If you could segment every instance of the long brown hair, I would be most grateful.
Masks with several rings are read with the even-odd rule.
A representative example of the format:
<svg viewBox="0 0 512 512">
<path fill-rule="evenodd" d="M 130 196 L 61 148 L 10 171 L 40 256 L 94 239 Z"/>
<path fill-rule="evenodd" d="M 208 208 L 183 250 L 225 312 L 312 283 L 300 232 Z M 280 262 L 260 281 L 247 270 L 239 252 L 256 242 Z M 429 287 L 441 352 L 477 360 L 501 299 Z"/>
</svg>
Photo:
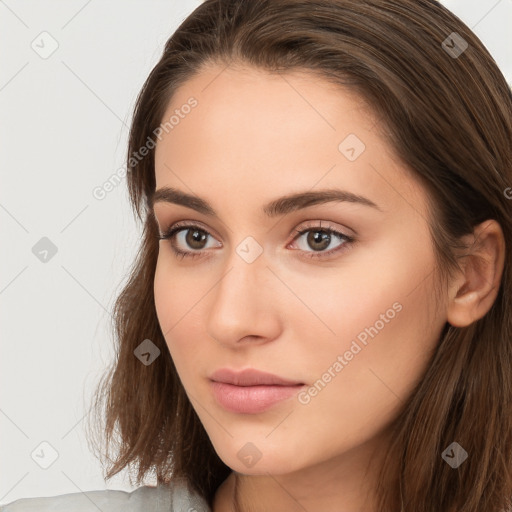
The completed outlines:
<svg viewBox="0 0 512 512">
<path fill-rule="evenodd" d="M 211 504 L 216 490 L 231 471 L 219 458 L 184 391 L 157 320 L 152 286 L 158 253 L 157 227 L 148 199 L 155 190 L 154 150 L 141 159 L 133 156 L 153 140 L 175 90 L 208 64 L 247 64 L 274 74 L 301 69 L 360 94 L 385 126 L 382 134 L 413 175 L 422 180 L 429 197 L 429 226 L 436 254 L 441 285 L 457 267 L 458 239 L 486 219 L 496 219 L 502 227 L 507 249 L 512 246 L 512 219 L 508 189 L 512 186 L 512 92 L 489 52 L 465 24 L 435 0 L 205 0 L 181 24 L 165 45 L 163 54 L 145 82 L 137 100 L 129 138 L 127 183 L 134 211 L 143 224 L 142 243 L 127 282 L 113 309 L 117 358 L 98 387 L 94 404 L 105 446 L 98 451 L 106 455 L 109 479 L 126 467 L 135 469 L 137 484 L 152 472 L 162 484 L 181 476 Z M 507 250 L 499 293 L 488 314 L 467 327 L 459 328 L 446 324 L 428 369 L 393 424 L 395 434 L 379 482 L 381 512 L 502 512 L 512 505 L 512 320 L 510 299 L 512 295 L 511 252 Z M 441 458 L 443 450 L 456 440 L 470 456 L 455 470 Z M 151 365 L 140 364 L 133 351 L 147 338 L 162 352 Z"/>
</svg>

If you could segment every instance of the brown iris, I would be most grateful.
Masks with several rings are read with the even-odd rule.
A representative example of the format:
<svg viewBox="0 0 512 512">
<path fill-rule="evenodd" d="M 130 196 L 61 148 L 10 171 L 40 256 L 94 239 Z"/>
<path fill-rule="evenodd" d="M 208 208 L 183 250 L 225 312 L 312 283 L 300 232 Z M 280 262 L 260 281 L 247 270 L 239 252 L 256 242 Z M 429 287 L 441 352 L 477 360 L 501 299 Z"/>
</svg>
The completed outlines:
<svg viewBox="0 0 512 512">
<path fill-rule="evenodd" d="M 205 241 L 207 237 L 207 233 L 201 230 L 197 229 L 193 229 L 189 228 L 186 235 L 186 242 L 189 247 L 199 250 L 204 247 L 200 244 Z"/>
<path fill-rule="evenodd" d="M 317 231 L 310 231 L 307 236 L 307 242 L 309 246 L 315 250 L 322 250 L 328 247 L 331 240 L 331 234 L 324 231 L 315 230 Z M 320 244 L 322 247 L 315 248 L 315 244 Z"/>
</svg>

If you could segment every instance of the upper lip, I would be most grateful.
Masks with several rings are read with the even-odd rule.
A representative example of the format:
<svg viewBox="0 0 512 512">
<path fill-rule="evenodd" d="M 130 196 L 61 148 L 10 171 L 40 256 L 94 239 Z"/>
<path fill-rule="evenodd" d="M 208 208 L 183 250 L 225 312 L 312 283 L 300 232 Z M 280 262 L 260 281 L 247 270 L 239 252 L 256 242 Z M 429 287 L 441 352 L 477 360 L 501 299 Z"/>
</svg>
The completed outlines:
<svg viewBox="0 0 512 512">
<path fill-rule="evenodd" d="M 212 373 L 209 378 L 214 381 L 226 383 L 241 386 L 264 385 L 277 385 L 286 386 L 302 384 L 302 382 L 285 379 L 273 374 L 250 368 L 240 371 L 232 370 L 228 368 L 222 368 Z"/>
</svg>

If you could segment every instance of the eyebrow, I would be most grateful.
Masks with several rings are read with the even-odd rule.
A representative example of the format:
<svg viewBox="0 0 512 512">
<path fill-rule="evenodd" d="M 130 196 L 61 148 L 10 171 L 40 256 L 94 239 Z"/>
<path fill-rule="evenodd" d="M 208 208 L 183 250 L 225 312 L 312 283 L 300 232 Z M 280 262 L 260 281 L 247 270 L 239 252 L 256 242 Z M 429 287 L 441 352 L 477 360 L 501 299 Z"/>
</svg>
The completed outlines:
<svg viewBox="0 0 512 512">
<path fill-rule="evenodd" d="M 363 196 L 355 194 L 351 192 L 338 189 L 326 189 L 315 191 L 308 191 L 290 194 L 271 201 L 265 205 L 262 210 L 269 217 L 275 217 L 283 215 L 315 205 L 333 202 L 347 202 L 360 204 L 383 211 L 378 205 L 369 199 Z M 187 207 L 205 215 L 218 218 L 218 214 L 207 201 L 197 196 L 186 193 L 171 187 L 164 186 L 154 191 L 147 201 L 152 210 L 155 203 L 162 202 L 175 204 Z"/>
</svg>

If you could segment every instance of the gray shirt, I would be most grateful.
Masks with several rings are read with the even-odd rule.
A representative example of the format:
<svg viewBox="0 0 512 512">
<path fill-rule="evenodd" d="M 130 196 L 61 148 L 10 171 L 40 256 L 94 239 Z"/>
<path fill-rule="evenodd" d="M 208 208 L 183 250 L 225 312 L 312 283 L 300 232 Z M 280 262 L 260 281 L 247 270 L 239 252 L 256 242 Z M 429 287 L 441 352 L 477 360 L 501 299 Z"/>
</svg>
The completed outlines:
<svg viewBox="0 0 512 512">
<path fill-rule="evenodd" d="M 0 505 L 0 512 L 212 512 L 206 501 L 197 493 L 189 488 L 184 480 L 175 480 L 167 485 L 160 485 L 156 487 L 144 486 L 130 492 L 114 490 L 99 490 L 67 494 L 48 497 L 22 498 L 5 505 Z"/>
</svg>

